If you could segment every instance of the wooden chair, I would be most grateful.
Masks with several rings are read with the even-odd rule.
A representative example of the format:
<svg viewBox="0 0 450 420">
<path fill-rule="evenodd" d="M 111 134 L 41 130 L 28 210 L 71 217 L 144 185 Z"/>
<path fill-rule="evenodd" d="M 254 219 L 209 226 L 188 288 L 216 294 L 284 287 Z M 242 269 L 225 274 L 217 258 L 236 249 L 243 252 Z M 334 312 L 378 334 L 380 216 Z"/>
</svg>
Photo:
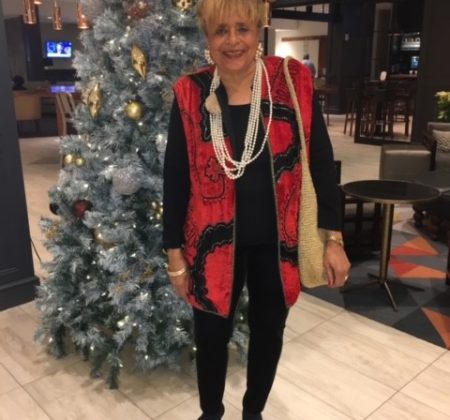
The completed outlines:
<svg viewBox="0 0 450 420">
<path fill-rule="evenodd" d="M 33 93 L 24 91 L 14 91 L 14 100 L 16 119 L 18 127 L 18 131 L 20 131 L 20 123 L 26 121 L 33 121 L 35 125 L 35 132 L 39 131 L 39 122 L 42 117 L 41 99 L 40 95 L 37 95 Z"/>
<path fill-rule="evenodd" d="M 338 90 L 336 86 L 332 85 L 325 85 L 321 86 L 320 84 L 315 84 L 315 90 L 317 94 L 319 103 L 322 107 L 322 111 L 326 118 L 327 127 L 330 123 L 329 115 L 330 113 L 330 97 L 336 94 Z"/>
<path fill-rule="evenodd" d="M 58 135 L 60 136 L 64 136 L 68 134 L 72 134 L 76 132 L 75 131 L 72 124 L 72 120 L 75 109 L 75 103 L 71 94 L 64 92 L 56 94 L 57 117 Z"/>
<path fill-rule="evenodd" d="M 357 91 L 356 87 L 346 88 L 346 96 L 347 102 L 343 133 L 346 134 L 347 132 L 347 126 L 349 123 L 349 135 L 352 136 L 353 134 L 353 127 L 356 120 L 356 111 Z"/>
</svg>

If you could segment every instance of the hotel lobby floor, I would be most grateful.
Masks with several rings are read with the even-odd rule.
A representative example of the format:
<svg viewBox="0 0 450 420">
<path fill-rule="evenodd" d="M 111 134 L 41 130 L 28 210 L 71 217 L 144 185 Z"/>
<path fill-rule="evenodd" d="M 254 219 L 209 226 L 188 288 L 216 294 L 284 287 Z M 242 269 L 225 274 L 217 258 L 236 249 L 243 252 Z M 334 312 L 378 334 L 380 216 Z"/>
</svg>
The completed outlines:
<svg viewBox="0 0 450 420">
<path fill-rule="evenodd" d="M 266 420 L 321 420 L 336 419 L 405 420 L 417 419 L 450 420 L 450 353 L 444 349 L 311 296 L 304 293 L 291 312 L 285 334 L 286 342 L 275 384 L 264 414 Z M 108 391 L 103 380 L 89 378 L 89 366 L 73 354 L 58 361 L 47 355 L 42 347 L 33 342 L 33 335 L 39 323 L 39 315 L 33 302 L 0 313 L 0 419 L 34 419 L 133 419 L 188 420 L 197 418 L 199 414 L 194 376 L 187 365 L 180 374 L 159 369 L 146 376 L 137 376 L 123 371 L 119 390 Z M 38 221 L 42 215 L 52 217 L 48 209 L 47 189 L 56 182 L 59 163 L 57 138 L 32 138 L 20 140 L 24 170 L 31 234 L 42 260 L 51 258 L 43 247 Z M 351 138 L 342 134 L 342 117 L 332 117 L 329 129 L 335 150 L 335 157 L 343 162 L 342 182 L 366 178 L 377 178 L 380 147 L 352 143 Z M 245 381 L 245 368 L 233 358 L 229 370 L 225 397 L 226 413 L 224 419 L 238 420 Z M 36 272 L 43 278 L 45 274 L 35 257 Z M 331 351 L 317 344 L 324 336 Z"/>
</svg>

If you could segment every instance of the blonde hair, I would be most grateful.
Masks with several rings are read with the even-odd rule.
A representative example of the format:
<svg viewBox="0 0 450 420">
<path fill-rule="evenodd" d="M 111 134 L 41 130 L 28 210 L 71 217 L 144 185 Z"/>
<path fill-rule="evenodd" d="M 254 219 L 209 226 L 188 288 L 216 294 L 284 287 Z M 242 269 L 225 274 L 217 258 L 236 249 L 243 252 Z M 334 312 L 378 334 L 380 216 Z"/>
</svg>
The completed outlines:
<svg viewBox="0 0 450 420">
<path fill-rule="evenodd" d="M 207 26 L 213 23 L 217 23 L 231 15 L 239 15 L 244 17 L 248 17 L 250 21 L 256 24 L 258 28 L 261 28 L 263 24 L 265 13 L 264 4 L 262 0 L 200 0 L 197 9 L 199 24 L 202 30 L 206 33 Z"/>
</svg>

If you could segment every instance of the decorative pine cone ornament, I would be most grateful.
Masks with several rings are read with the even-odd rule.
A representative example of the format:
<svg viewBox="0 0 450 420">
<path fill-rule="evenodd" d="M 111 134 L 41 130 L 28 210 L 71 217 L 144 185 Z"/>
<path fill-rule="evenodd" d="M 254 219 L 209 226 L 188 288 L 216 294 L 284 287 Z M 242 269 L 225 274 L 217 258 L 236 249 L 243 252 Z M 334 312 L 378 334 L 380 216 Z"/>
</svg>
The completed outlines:
<svg viewBox="0 0 450 420">
<path fill-rule="evenodd" d="M 103 98 L 102 91 L 100 87 L 99 83 L 96 83 L 93 88 L 88 91 L 87 94 L 87 103 L 91 117 L 94 119 L 99 115 L 102 106 Z"/>
<path fill-rule="evenodd" d="M 146 56 L 144 52 L 136 45 L 135 44 L 132 48 L 131 54 L 132 58 L 132 63 L 133 67 L 136 71 L 141 77 L 143 79 L 145 79 L 147 75 L 148 69 L 148 61 Z"/>
</svg>

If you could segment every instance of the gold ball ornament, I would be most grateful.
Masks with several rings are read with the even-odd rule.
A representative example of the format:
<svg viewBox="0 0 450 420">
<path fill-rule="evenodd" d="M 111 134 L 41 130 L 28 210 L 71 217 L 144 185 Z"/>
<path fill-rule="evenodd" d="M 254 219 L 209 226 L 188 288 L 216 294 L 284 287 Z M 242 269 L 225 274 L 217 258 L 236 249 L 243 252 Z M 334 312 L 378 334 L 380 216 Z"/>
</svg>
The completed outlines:
<svg viewBox="0 0 450 420">
<path fill-rule="evenodd" d="M 148 62 L 147 58 L 145 54 L 138 46 L 134 45 L 132 48 L 131 54 L 132 58 L 132 63 L 133 67 L 136 71 L 141 77 L 143 79 L 145 79 L 148 71 Z"/>
<path fill-rule="evenodd" d="M 86 164 L 86 160 L 83 157 L 79 156 L 75 158 L 74 162 L 77 167 L 81 167 L 85 165 Z"/>
<path fill-rule="evenodd" d="M 138 121 L 142 119 L 143 115 L 143 111 L 144 111 L 142 103 L 141 103 L 137 101 L 131 101 L 126 107 L 126 113 L 128 117 L 129 118 L 133 120 Z"/>
<path fill-rule="evenodd" d="M 75 156 L 71 154 L 66 154 L 63 159 L 64 165 L 69 165 L 73 163 L 74 163 L 75 157 Z"/>
<path fill-rule="evenodd" d="M 129 6 L 127 10 L 128 19 L 135 20 L 143 19 L 144 18 L 148 16 L 151 9 L 150 5 L 147 1 L 143 0 L 136 0 L 138 1 L 133 1 L 131 5 Z"/>
<path fill-rule="evenodd" d="M 179 10 L 183 12 L 187 12 L 191 11 L 196 3 L 196 1 L 194 0 L 172 0 L 173 5 Z"/>
</svg>

